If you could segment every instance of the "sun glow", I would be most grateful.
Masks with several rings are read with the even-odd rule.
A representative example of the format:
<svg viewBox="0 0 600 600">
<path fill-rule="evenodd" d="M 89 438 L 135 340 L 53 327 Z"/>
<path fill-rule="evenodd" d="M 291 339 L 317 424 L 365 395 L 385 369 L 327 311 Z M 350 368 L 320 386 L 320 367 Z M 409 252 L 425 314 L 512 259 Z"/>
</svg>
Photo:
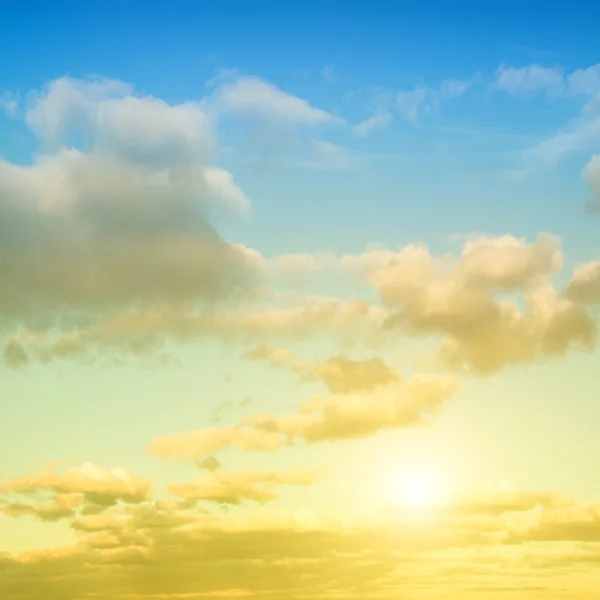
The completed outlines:
<svg viewBox="0 0 600 600">
<path fill-rule="evenodd" d="M 439 491 L 436 479 L 432 474 L 424 471 L 415 471 L 396 478 L 392 485 L 392 491 L 395 502 L 400 504 L 407 508 L 416 509 L 424 509 L 430 507 L 439 500 Z"/>
</svg>

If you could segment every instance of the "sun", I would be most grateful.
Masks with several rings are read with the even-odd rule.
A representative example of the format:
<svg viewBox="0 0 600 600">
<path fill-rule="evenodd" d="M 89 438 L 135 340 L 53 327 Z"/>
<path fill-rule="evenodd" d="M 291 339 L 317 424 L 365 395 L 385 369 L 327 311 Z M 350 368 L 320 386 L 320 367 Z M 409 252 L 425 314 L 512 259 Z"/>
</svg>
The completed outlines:
<svg viewBox="0 0 600 600">
<path fill-rule="evenodd" d="M 425 509 L 432 506 L 438 500 L 438 488 L 436 479 L 431 473 L 424 471 L 414 471 L 395 478 L 392 484 L 394 500 L 398 503 L 407 508 L 414 509 Z"/>
</svg>

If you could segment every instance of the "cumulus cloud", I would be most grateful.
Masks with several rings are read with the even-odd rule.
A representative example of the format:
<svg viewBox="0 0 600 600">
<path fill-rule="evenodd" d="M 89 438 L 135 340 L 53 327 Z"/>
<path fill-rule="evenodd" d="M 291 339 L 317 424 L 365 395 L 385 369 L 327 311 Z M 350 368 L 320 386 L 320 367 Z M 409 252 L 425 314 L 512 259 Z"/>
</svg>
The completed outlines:
<svg viewBox="0 0 600 600">
<path fill-rule="evenodd" d="M 202 197 L 211 195 L 211 182 L 200 172 L 165 172 L 159 180 L 156 174 L 129 168 L 120 163 L 96 155 L 85 155 L 77 151 L 66 151 L 29 168 L 0 163 L 1 218 L 0 247 L 5 258 L 0 269 L 0 275 L 5 283 L 0 296 L 0 312 L 15 314 L 33 308 L 34 304 L 57 309 L 117 306 L 122 307 L 142 301 L 147 303 L 205 298 L 229 293 L 250 274 L 251 268 L 243 248 L 224 241 L 202 216 Z M 222 193 L 220 186 L 212 192 Z"/>
<path fill-rule="evenodd" d="M 152 96 L 136 96 L 131 86 L 119 81 L 102 79 L 73 80 L 67 77 L 51 81 L 44 90 L 30 95 L 25 121 L 44 142 L 47 148 L 55 149 L 72 142 L 83 136 L 84 144 L 97 152 L 102 152 L 134 164 L 163 168 L 169 166 L 208 162 L 213 146 L 213 137 L 209 121 L 198 103 L 187 103 L 172 105 Z"/>
<path fill-rule="evenodd" d="M 563 261 L 559 238 L 548 234 L 542 234 L 532 243 L 508 235 L 493 237 L 473 237 L 466 242 L 458 256 L 452 253 L 434 257 L 426 246 L 412 244 L 398 250 L 374 246 L 359 254 L 337 255 L 330 253 L 315 255 L 291 255 L 277 258 L 276 268 L 311 277 L 321 274 L 341 273 L 351 281 L 368 281 L 378 293 L 382 304 L 379 308 L 379 321 L 374 323 L 381 335 L 393 336 L 395 332 L 419 336 L 442 336 L 442 345 L 436 360 L 452 368 L 479 374 L 488 374 L 513 364 L 529 362 L 543 357 L 556 356 L 576 347 L 590 349 L 595 345 L 596 323 L 581 304 L 553 287 L 551 278 L 562 269 Z"/>
<path fill-rule="evenodd" d="M 237 293 L 256 277 L 256 253 L 222 239 L 208 220 L 219 209 L 243 213 L 250 203 L 228 172 L 210 163 L 212 136 L 206 115 L 197 103 L 171 105 L 152 97 L 136 96 L 131 87 L 117 80 L 75 80 L 64 78 L 51 82 L 43 91 L 29 95 L 26 121 L 52 154 L 43 154 L 28 167 L 0 161 L 0 251 L 3 257 L 0 276 L 4 284 L 0 293 L 0 313 L 25 323 L 33 318 L 51 320 L 58 312 L 107 311 L 164 303 L 209 300 Z M 24 362 L 16 340 L 7 345 L 5 355 L 14 365 Z"/>
<path fill-rule="evenodd" d="M 575 270 L 570 280 L 566 289 L 566 295 L 574 301 L 583 304 L 596 304 L 600 303 L 600 261 L 591 261 L 582 265 Z"/>
<path fill-rule="evenodd" d="M 463 368 L 475 373 L 486 374 L 512 364 L 532 361 L 538 357 L 562 354 L 574 345 L 590 349 L 595 342 L 596 324 L 580 305 L 561 295 L 549 284 L 548 278 L 563 265 L 558 239 L 542 234 L 534 244 L 527 244 L 510 236 L 493 239 L 482 238 L 468 242 L 459 258 L 448 256 L 435 260 L 424 247 L 408 247 L 389 260 L 387 265 L 372 270 L 369 278 L 392 313 L 385 324 L 386 329 L 398 327 L 411 334 L 441 334 L 444 338 L 438 358 L 453 368 Z M 501 294 L 524 293 L 524 311 Z"/>
</svg>

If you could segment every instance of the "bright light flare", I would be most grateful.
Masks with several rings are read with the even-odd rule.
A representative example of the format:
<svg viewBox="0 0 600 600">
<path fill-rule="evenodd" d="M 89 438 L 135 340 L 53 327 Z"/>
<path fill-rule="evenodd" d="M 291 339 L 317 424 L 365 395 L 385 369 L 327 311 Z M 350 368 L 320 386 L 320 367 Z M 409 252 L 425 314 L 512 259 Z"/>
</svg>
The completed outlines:
<svg viewBox="0 0 600 600">
<path fill-rule="evenodd" d="M 392 490 L 394 501 L 407 508 L 414 509 L 425 509 L 435 504 L 439 498 L 439 491 L 436 479 L 432 474 L 422 471 L 417 471 L 399 477 L 392 483 Z"/>
</svg>

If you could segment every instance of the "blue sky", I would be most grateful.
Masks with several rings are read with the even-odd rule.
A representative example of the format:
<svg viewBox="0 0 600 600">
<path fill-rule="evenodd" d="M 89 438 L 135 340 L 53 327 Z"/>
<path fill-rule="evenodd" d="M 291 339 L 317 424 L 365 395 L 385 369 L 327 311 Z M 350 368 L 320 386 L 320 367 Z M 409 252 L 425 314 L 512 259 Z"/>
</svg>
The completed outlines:
<svg viewBox="0 0 600 600">
<path fill-rule="evenodd" d="M 2 70 L 0 88 L 17 92 L 22 97 L 50 80 L 66 75 L 77 78 L 97 74 L 131 83 L 139 93 L 150 94 L 171 102 L 202 98 L 208 93 L 207 82 L 222 69 L 236 69 L 241 73 L 258 76 L 310 102 L 314 106 L 342 116 L 350 126 L 308 132 L 310 137 L 337 144 L 354 152 L 377 156 L 352 175 L 328 172 L 311 175 L 315 190 L 300 201 L 289 189 L 281 194 L 281 170 L 259 179 L 251 168 L 239 165 L 239 157 L 224 157 L 224 162 L 235 160 L 239 178 L 247 189 L 261 191 L 254 203 L 255 215 L 268 210 L 269 224 L 257 217 L 250 228 L 263 240 L 267 234 L 265 227 L 285 227 L 288 219 L 311 226 L 312 243 L 323 250 L 332 232 L 321 230 L 318 223 L 329 220 L 341 200 L 331 200 L 332 185 L 344 199 L 347 225 L 336 232 L 336 242 L 347 248 L 377 240 L 393 243 L 404 228 L 420 237 L 440 238 L 448 222 L 458 218 L 454 230 L 513 231 L 525 235 L 566 222 L 589 240 L 577 212 L 587 193 L 579 178 L 586 154 L 575 152 L 563 158 L 559 168 L 538 168 L 516 186 L 501 176 L 503 171 L 523 169 L 519 153 L 563 129 L 580 114 L 585 97 L 548 93 L 543 87 L 530 93 L 515 94 L 490 91 L 499 66 L 562 68 L 565 74 L 595 64 L 599 44 L 593 24 L 594 3 L 576 3 L 577 10 L 534 2 L 523 8 L 517 3 L 378 2 L 374 6 L 302 3 L 257 2 L 251 7 L 235 2 L 181 2 L 169 4 L 130 2 L 61 2 L 50 8 L 47 3 L 6 3 L 0 53 L 19 58 L 7 62 Z M 455 99 L 443 99 L 430 115 L 422 104 L 417 126 L 404 120 L 390 97 L 423 87 L 436 91 L 445 80 L 473 81 L 472 87 Z M 10 133 L 27 134 L 21 122 L 3 123 L 5 156 L 24 159 L 34 142 L 11 143 Z M 378 112 L 393 111 L 393 123 L 363 138 L 353 135 L 351 128 Z M 292 233 L 286 248 L 274 244 L 268 252 L 291 251 L 307 242 Z M 286 170 L 285 178 L 304 180 L 306 174 L 296 168 Z M 371 211 L 359 209 L 367 195 Z M 240 234 L 255 242 L 242 223 Z M 232 132 L 225 129 L 220 135 L 227 142 Z M 493 179 L 484 194 L 481 187 Z M 424 218 L 437 212 L 439 219 Z"/>
</svg>

